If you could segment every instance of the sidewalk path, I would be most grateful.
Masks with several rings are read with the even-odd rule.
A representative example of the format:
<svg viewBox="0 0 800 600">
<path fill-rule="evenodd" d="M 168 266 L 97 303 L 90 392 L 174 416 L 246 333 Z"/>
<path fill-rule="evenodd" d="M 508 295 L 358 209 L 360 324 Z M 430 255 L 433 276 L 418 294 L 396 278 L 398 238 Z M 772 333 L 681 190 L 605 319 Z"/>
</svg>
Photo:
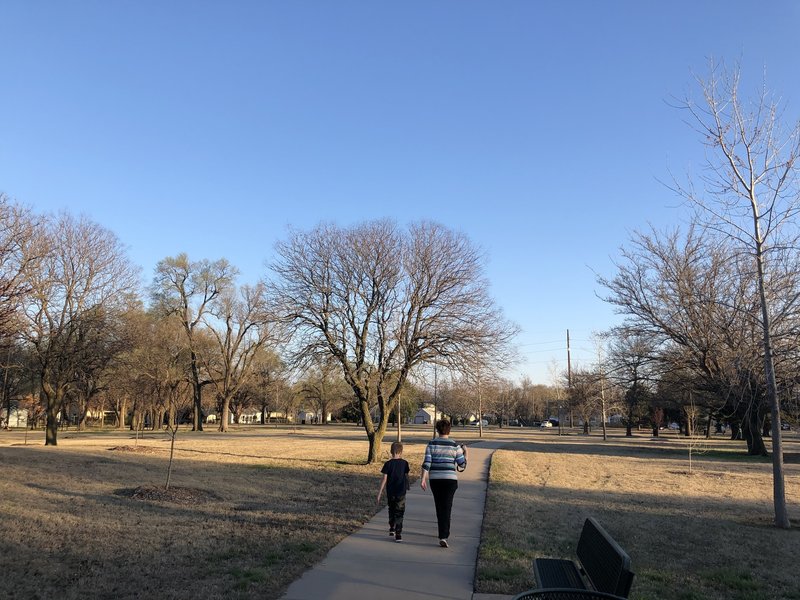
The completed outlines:
<svg viewBox="0 0 800 600">
<path fill-rule="evenodd" d="M 485 501 L 490 460 L 494 449 L 502 446 L 503 442 L 478 442 L 469 444 L 469 462 L 467 470 L 459 475 L 459 486 L 454 500 L 451 525 L 450 549 L 439 548 L 434 503 L 430 491 L 423 492 L 416 481 L 408 493 L 402 543 L 397 543 L 388 534 L 388 516 L 385 507 L 363 527 L 334 547 L 324 559 L 290 586 L 282 600 L 355 600 L 365 598 L 392 600 L 448 599 L 458 600 L 499 600 L 511 596 L 473 595 L 473 583 Z"/>
</svg>

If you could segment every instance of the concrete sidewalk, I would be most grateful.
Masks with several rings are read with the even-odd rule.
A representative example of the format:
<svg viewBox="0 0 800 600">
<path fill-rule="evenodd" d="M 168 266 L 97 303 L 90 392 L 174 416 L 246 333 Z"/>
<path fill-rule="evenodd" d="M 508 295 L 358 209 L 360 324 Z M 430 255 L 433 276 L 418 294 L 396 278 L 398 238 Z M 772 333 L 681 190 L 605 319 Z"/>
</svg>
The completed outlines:
<svg viewBox="0 0 800 600">
<path fill-rule="evenodd" d="M 484 508 L 491 455 L 503 443 L 479 442 L 469 446 L 469 462 L 467 470 L 459 475 L 459 486 L 454 499 L 451 524 L 450 549 L 441 548 L 438 543 L 434 502 L 430 491 L 423 492 L 416 481 L 408 493 L 402 543 L 397 543 L 388 534 L 388 514 L 385 507 L 361 529 L 334 547 L 324 559 L 289 587 L 283 600 L 351 600 L 365 598 L 392 600 L 450 599 L 455 600 L 502 600 L 511 596 L 473 594 L 473 583 Z"/>
</svg>

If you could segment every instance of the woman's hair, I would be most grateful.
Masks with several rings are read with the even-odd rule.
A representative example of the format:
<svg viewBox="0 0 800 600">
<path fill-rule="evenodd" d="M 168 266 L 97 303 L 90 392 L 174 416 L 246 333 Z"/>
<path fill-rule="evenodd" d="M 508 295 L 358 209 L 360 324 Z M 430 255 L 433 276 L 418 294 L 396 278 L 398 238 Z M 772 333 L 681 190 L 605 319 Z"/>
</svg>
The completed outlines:
<svg viewBox="0 0 800 600">
<path fill-rule="evenodd" d="M 439 435 L 449 435 L 451 430 L 451 424 L 449 420 L 445 419 L 442 419 L 436 422 L 436 430 Z"/>
</svg>

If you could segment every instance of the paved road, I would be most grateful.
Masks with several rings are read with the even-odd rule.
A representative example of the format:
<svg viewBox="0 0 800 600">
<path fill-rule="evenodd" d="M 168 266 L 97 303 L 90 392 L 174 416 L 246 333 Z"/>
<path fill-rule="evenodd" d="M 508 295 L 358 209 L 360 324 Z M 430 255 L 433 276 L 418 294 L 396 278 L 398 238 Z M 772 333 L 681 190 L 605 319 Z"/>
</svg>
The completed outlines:
<svg viewBox="0 0 800 600">
<path fill-rule="evenodd" d="M 501 600 L 511 596 L 473 594 L 473 583 L 485 501 L 489 466 L 492 453 L 502 442 L 479 442 L 470 444 L 468 469 L 459 477 L 459 487 L 454 500 L 449 549 L 439 548 L 434 503 L 430 492 L 421 491 L 417 481 L 408 492 L 402 543 L 397 543 L 388 534 L 388 516 L 385 508 L 362 528 L 335 546 L 323 560 L 290 586 L 283 600 L 355 600 L 365 598 L 385 600 L 418 600 L 425 599 L 470 600 Z"/>
</svg>

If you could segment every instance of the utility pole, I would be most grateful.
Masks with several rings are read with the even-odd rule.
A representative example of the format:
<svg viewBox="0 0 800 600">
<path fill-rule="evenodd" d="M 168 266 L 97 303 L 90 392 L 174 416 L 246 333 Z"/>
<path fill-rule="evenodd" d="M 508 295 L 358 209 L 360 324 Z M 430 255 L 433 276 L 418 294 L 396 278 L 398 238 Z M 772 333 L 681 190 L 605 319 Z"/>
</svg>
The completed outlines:
<svg viewBox="0 0 800 600">
<path fill-rule="evenodd" d="M 567 361 L 568 387 L 567 396 L 568 398 L 571 388 L 571 360 L 570 337 L 569 331 L 567 328 L 566 333 Z M 562 426 L 563 417 L 561 404 L 559 404 L 559 435 L 563 435 L 563 424 Z"/>
<path fill-rule="evenodd" d="M 570 343 L 570 338 L 569 331 L 567 328 L 566 332 L 567 354 L 568 381 L 568 389 L 571 388 L 571 366 Z"/>
</svg>

